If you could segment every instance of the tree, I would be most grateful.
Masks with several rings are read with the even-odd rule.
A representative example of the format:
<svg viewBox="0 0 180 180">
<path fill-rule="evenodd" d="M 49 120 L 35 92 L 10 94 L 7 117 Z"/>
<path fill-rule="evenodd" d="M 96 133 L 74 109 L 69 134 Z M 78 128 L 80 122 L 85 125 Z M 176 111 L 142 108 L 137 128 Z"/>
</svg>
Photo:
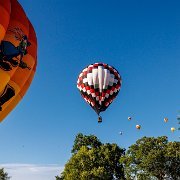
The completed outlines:
<svg viewBox="0 0 180 180">
<path fill-rule="evenodd" d="M 9 180 L 11 178 L 9 177 L 7 172 L 4 172 L 4 168 L 1 168 L 0 171 L 0 180 Z"/>
<path fill-rule="evenodd" d="M 117 146 L 117 144 L 112 144 L 108 143 L 104 144 L 100 142 L 100 141 L 96 136 L 92 135 L 87 136 L 80 133 L 80 134 L 77 135 L 75 139 L 74 144 L 72 151 L 72 156 L 68 162 L 66 163 L 65 168 L 61 175 L 60 176 L 56 176 L 56 180 L 72 180 L 76 179 L 83 180 L 96 180 L 100 179 L 102 180 L 125 179 L 124 176 L 124 172 L 122 164 L 119 163 L 119 160 L 125 150 Z"/>
<path fill-rule="evenodd" d="M 79 151 L 82 146 L 85 146 L 89 148 L 97 148 L 101 146 L 102 144 L 98 138 L 96 136 L 92 135 L 86 136 L 88 135 L 82 135 L 84 134 L 81 133 L 77 134 L 77 135 L 74 142 L 73 149 L 72 148 L 71 153 L 75 153 Z"/>
<path fill-rule="evenodd" d="M 55 176 L 56 180 L 62 180 L 62 178 L 58 176 Z"/>
<path fill-rule="evenodd" d="M 172 179 L 176 179 L 180 178 L 180 142 L 168 142 L 168 138 L 164 136 L 156 138 L 152 137 L 144 137 L 136 141 L 136 144 L 131 145 L 128 150 L 126 154 L 122 158 L 121 156 L 120 162 L 123 163 L 125 171 L 125 175 L 127 179 L 132 179 L 136 177 L 140 180 L 151 179 L 155 179 L 162 180 L 167 178 Z"/>
<path fill-rule="evenodd" d="M 166 158 L 166 166 L 167 174 L 173 179 L 180 179 L 180 142 L 169 142 L 166 149 L 165 160 Z"/>
</svg>

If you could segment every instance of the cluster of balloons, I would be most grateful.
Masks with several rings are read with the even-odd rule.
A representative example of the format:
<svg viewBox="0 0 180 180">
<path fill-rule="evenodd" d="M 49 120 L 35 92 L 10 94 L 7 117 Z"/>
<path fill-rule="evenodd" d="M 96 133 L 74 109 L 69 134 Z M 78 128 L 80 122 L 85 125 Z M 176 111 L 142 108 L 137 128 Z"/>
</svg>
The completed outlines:
<svg viewBox="0 0 180 180">
<path fill-rule="evenodd" d="M 138 124 L 135 126 L 137 130 L 140 130 L 141 129 L 141 125 Z M 128 119 L 129 121 L 132 120 L 132 117 L 129 116 Z M 118 133 L 121 135 L 123 135 L 123 132 L 121 131 Z"/>
<path fill-rule="evenodd" d="M 137 130 L 140 130 L 141 129 L 141 125 L 138 124 L 135 126 Z M 168 122 L 168 118 L 166 118 L 168 117 L 164 118 L 164 122 L 167 123 Z M 174 132 L 176 129 L 173 127 L 171 127 L 171 131 Z M 129 121 L 132 120 L 132 117 L 129 116 L 128 119 Z M 121 131 L 118 133 L 121 135 L 123 135 L 123 132 Z"/>
<path fill-rule="evenodd" d="M 33 79 L 36 70 L 37 60 L 37 41 L 36 34 L 32 25 L 22 7 L 17 0 L 0 0 L 0 68 L 0 122 L 9 114 L 20 101 L 25 94 L 29 87 Z M 104 63 L 96 63 L 88 65 L 86 68 L 84 68 L 78 77 L 77 83 L 77 87 L 85 101 L 91 106 L 98 116 L 98 122 L 102 122 L 102 118 L 100 115 L 101 112 L 106 110 L 116 97 L 120 91 L 122 83 L 122 79 L 118 71 L 114 67 Z M 141 130 L 141 125 L 137 124 L 135 129 Z M 167 123 L 169 118 L 164 118 L 164 122 Z M 172 126 L 171 130 L 173 133 L 176 129 Z M 131 117 L 128 117 L 128 121 L 132 119 Z M 122 132 L 119 133 L 122 135 Z"/>
<path fill-rule="evenodd" d="M 121 77 L 118 72 L 115 68 L 107 64 L 103 63 L 94 63 L 96 64 L 91 64 L 82 70 L 78 77 L 77 84 L 77 88 L 79 89 L 80 93 L 84 99 L 93 109 L 97 114 L 98 116 L 98 123 L 102 122 L 102 118 L 100 115 L 101 112 L 106 110 L 116 97 L 118 94 L 120 90 L 122 84 L 122 80 Z M 140 130 L 141 129 L 141 125 L 137 124 L 135 129 Z M 164 123 L 168 122 L 168 118 L 164 118 Z M 173 131 L 174 133 L 175 129 L 173 126 L 171 129 L 172 133 Z M 129 115 L 128 119 L 129 121 L 133 119 Z M 121 130 L 119 133 L 121 136 L 123 133 Z"/>
<path fill-rule="evenodd" d="M 141 125 L 137 124 L 136 127 L 136 129 L 140 130 L 141 129 Z M 132 117 L 129 116 L 128 119 L 129 121 L 132 120 Z"/>
<path fill-rule="evenodd" d="M 0 61 L 0 122 L 10 113 L 23 97 L 28 89 L 33 79 L 36 70 L 37 58 L 37 41 L 36 34 L 32 25 L 22 7 L 17 0 L 0 0 Z"/>
<path fill-rule="evenodd" d="M 164 119 L 165 124 L 166 123 L 168 122 L 168 118 L 166 116 Z M 173 133 L 176 129 L 173 127 L 171 127 L 171 130 Z"/>
</svg>

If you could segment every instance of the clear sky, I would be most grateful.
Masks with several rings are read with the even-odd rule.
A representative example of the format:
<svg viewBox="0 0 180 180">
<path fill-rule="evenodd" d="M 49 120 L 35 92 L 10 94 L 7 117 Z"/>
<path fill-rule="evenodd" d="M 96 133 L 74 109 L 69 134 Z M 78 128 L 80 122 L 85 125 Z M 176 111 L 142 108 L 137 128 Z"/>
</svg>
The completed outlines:
<svg viewBox="0 0 180 180">
<path fill-rule="evenodd" d="M 72 154 L 70 153 L 76 134 L 80 132 L 87 135 L 94 134 L 103 142 L 117 143 L 120 147 L 127 148 L 138 139 L 144 136 L 168 136 L 170 141 L 179 141 L 179 131 L 171 133 L 170 128 L 173 127 L 178 128 L 176 117 L 180 108 L 180 0 L 175 0 L 171 1 L 167 0 L 136 0 L 138 1 L 130 0 L 125 1 L 121 0 L 45 0 L 32 1 L 28 0 L 19 0 L 36 30 L 38 41 L 38 64 L 36 74 L 31 86 L 22 101 L 17 106 L 0 125 L 0 140 L 1 144 L 0 153 L 0 164 L 23 164 L 39 166 L 54 166 L 63 167 Z M 97 123 L 97 116 L 87 103 L 81 97 L 76 86 L 77 78 L 80 72 L 88 65 L 97 62 L 103 62 L 114 66 L 120 73 L 123 81 L 121 91 L 115 100 L 103 114 L 102 112 L 103 121 L 102 125 Z M 139 123 L 142 127 L 140 131 L 136 130 L 135 125 Z M 164 116 L 169 118 L 168 124 L 163 122 Z M 127 120 L 128 116 L 132 117 L 131 121 Z M 118 135 L 121 130 L 124 135 Z"/>
</svg>

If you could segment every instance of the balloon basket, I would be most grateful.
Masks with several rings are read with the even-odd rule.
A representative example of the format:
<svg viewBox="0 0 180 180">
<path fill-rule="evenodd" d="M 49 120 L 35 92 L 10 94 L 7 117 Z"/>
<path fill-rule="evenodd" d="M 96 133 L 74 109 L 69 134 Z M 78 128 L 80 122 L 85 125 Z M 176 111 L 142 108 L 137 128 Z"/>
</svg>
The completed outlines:
<svg viewBox="0 0 180 180">
<path fill-rule="evenodd" d="M 102 121 L 102 117 L 100 116 L 98 116 L 98 123 L 101 123 Z"/>
</svg>

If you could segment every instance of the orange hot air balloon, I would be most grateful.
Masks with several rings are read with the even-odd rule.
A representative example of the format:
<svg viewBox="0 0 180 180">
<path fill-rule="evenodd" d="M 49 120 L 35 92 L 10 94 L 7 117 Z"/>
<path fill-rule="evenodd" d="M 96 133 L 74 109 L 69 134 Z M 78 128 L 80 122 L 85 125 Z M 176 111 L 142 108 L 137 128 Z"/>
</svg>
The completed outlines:
<svg viewBox="0 0 180 180">
<path fill-rule="evenodd" d="M 37 60 L 37 41 L 36 34 L 33 27 L 31 23 L 27 17 L 22 7 L 17 0 L 0 0 L 0 61 L 0 122 L 10 113 L 19 102 L 25 94 L 30 85 L 33 78 L 36 70 Z"/>
<path fill-rule="evenodd" d="M 141 125 L 136 125 L 136 129 L 140 130 L 141 129 Z"/>
</svg>

